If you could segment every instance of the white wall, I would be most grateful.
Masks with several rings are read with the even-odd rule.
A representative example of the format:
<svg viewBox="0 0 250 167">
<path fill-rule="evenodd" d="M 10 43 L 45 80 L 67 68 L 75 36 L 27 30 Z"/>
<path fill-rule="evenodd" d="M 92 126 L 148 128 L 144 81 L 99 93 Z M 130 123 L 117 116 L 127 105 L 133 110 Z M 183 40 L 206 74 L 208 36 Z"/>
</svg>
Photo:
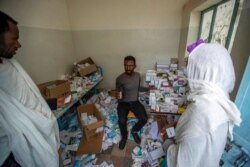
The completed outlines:
<svg viewBox="0 0 250 167">
<path fill-rule="evenodd" d="M 188 1 L 186 0 L 180 0 L 176 1 L 172 0 L 135 0 L 104 0 L 67 0 L 69 11 L 70 23 L 73 30 L 107 30 L 142 29 L 173 29 L 180 28 L 180 19 L 182 12 L 183 3 Z"/>
<path fill-rule="evenodd" d="M 70 27 L 68 15 L 67 5 L 65 0 L 45 0 L 41 1 L 33 0 L 0 0 L 0 10 L 8 14 L 12 17 L 19 22 L 20 36 L 20 41 L 22 46 L 17 53 L 16 57 L 23 66 L 31 76 L 37 84 L 39 83 L 51 80 L 58 79 L 61 75 L 66 73 L 70 71 L 72 64 L 76 59 Z"/>
<path fill-rule="evenodd" d="M 243 76 L 244 71 L 246 67 L 246 65 L 250 55 L 250 24 L 249 20 L 250 16 L 250 1 L 248 0 L 244 0 L 243 5 L 241 10 L 242 10 L 237 29 L 235 35 L 234 41 L 232 45 L 231 54 L 233 62 L 235 69 L 236 75 L 236 79 L 235 88 L 232 94 L 233 99 L 236 96 L 241 80 Z"/>
<path fill-rule="evenodd" d="M 188 0 L 135 0 L 104 0 L 67 0 L 70 22 L 72 30 L 75 49 L 78 61 L 90 56 L 98 64 L 103 67 L 104 73 L 104 79 L 101 85 L 103 87 L 110 88 L 114 88 L 115 82 L 115 78 L 124 71 L 123 66 L 123 58 L 128 55 L 131 54 L 137 58 L 137 72 L 145 73 L 147 69 L 153 69 L 156 62 L 163 63 L 168 63 L 171 57 L 177 57 L 178 53 L 181 25 L 181 21 L 183 5 Z"/>
</svg>

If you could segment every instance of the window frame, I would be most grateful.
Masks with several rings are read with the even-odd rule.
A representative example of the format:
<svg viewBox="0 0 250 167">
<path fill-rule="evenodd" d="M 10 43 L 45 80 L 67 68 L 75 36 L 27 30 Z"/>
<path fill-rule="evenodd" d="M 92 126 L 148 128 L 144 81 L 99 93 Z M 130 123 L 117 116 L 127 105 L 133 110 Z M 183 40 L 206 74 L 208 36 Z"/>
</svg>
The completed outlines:
<svg viewBox="0 0 250 167">
<path fill-rule="evenodd" d="M 206 10 L 201 11 L 201 17 L 199 25 L 198 38 L 198 39 L 201 38 L 202 25 L 204 17 L 204 15 L 208 12 L 213 11 L 211 24 L 210 26 L 208 40 L 207 42 L 211 42 L 213 32 L 215 23 L 215 21 L 217 13 L 217 8 L 221 5 L 231 0 L 222 0 L 222 1 L 210 7 L 205 9 Z M 228 49 L 230 45 L 231 39 L 233 33 L 235 21 L 236 21 L 237 13 L 239 8 L 240 0 L 235 0 L 235 2 L 231 19 L 229 26 L 229 27 L 226 40 L 225 47 L 226 48 Z"/>
</svg>

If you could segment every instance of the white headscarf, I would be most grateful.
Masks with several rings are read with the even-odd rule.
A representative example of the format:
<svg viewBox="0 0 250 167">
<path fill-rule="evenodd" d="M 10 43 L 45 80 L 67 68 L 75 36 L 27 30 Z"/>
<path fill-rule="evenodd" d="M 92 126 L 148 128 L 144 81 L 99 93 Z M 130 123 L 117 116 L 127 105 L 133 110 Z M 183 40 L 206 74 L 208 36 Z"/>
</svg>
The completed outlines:
<svg viewBox="0 0 250 167">
<path fill-rule="evenodd" d="M 168 150 L 168 166 L 171 167 L 181 166 L 204 167 L 212 167 L 219 166 L 219 161 L 224 150 L 224 148 L 228 136 L 232 138 L 232 131 L 234 124 L 239 125 L 241 121 L 239 112 L 236 106 L 229 98 L 229 94 L 233 89 L 235 80 L 235 76 L 232 62 L 229 54 L 225 48 L 218 44 L 200 44 L 190 53 L 188 61 L 187 72 L 190 89 L 190 93 L 187 98 L 191 102 L 178 121 L 176 129 L 176 144 L 171 145 Z"/>
<path fill-rule="evenodd" d="M 196 80 L 203 81 L 217 85 L 220 89 L 222 89 L 227 96 L 228 96 L 228 94 L 232 92 L 233 88 L 234 88 L 235 78 L 234 68 L 232 63 L 231 58 L 227 50 L 222 46 L 218 44 L 214 43 L 212 44 L 202 44 L 193 50 L 189 56 L 188 60 L 188 64 L 187 71 L 189 81 L 191 81 L 190 86 L 191 90 L 197 89 L 195 85 L 192 81 Z"/>
<path fill-rule="evenodd" d="M 232 133 L 233 125 L 235 124 L 239 126 L 241 121 L 240 113 L 236 106 L 229 98 L 229 94 L 233 89 L 235 80 L 235 76 L 234 69 L 230 56 L 227 50 L 223 46 L 213 43 L 215 44 L 202 44 L 193 50 L 189 56 L 188 61 L 187 72 L 190 90 L 190 94 L 187 96 L 188 100 L 196 102 L 200 102 L 209 105 L 212 98 L 213 102 L 210 104 L 217 103 L 224 110 L 217 110 L 213 111 L 212 106 L 204 106 L 204 110 L 206 110 L 206 107 L 210 108 L 209 112 L 205 113 L 204 117 L 207 117 L 208 124 L 204 124 L 205 128 L 210 130 L 214 130 L 221 124 L 226 122 L 230 122 L 229 134 L 232 139 Z M 180 140 L 183 136 L 184 138 L 187 133 L 188 135 L 186 127 L 185 129 L 179 129 L 179 134 L 176 134 Z M 181 125 L 181 120 L 177 123 Z M 190 130 L 195 130 L 193 129 L 190 128 Z M 186 133 L 181 132 L 186 131 Z"/>
</svg>

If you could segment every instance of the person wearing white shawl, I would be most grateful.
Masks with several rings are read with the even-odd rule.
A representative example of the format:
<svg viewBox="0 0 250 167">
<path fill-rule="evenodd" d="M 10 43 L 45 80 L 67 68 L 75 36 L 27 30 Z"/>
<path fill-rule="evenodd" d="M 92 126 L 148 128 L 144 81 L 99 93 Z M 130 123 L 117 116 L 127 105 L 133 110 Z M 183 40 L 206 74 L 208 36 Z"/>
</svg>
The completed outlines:
<svg viewBox="0 0 250 167">
<path fill-rule="evenodd" d="M 222 46 L 218 44 L 207 44 L 203 43 L 196 47 L 190 54 L 188 58 L 187 73 L 188 81 L 190 89 L 190 92 L 187 98 L 190 103 L 178 122 L 176 128 L 176 139 L 175 144 L 170 145 L 167 151 L 167 159 L 168 167 L 218 167 L 220 159 L 223 153 L 227 138 L 233 139 L 232 132 L 234 124 L 235 125 L 239 126 L 241 122 L 240 113 L 236 106 L 229 98 L 229 94 L 233 89 L 235 81 L 235 76 L 234 69 L 231 58 L 227 50 Z"/>
<path fill-rule="evenodd" d="M 0 11 L 0 77 L 1 81 L 0 86 L 0 166 L 7 166 L 40 167 L 58 167 L 59 165 L 58 150 L 60 145 L 58 125 L 56 119 L 43 98 L 35 84 L 29 76 L 13 57 L 17 50 L 22 46 L 18 43 L 19 33 L 16 21 L 4 13 Z"/>
</svg>

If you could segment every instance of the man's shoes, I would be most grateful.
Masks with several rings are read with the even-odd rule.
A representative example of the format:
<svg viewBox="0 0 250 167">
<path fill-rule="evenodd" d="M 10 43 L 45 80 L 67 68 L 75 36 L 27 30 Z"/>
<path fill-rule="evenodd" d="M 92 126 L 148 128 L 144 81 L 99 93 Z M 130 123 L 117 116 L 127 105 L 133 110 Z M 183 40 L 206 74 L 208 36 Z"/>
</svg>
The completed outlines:
<svg viewBox="0 0 250 167">
<path fill-rule="evenodd" d="M 138 134 L 136 133 L 138 132 L 131 132 L 132 135 L 134 139 L 134 141 L 138 144 L 142 143 L 141 142 L 141 140 Z"/>
<path fill-rule="evenodd" d="M 119 143 L 119 149 L 122 150 L 124 149 L 127 141 L 126 139 L 122 139 Z"/>
</svg>

